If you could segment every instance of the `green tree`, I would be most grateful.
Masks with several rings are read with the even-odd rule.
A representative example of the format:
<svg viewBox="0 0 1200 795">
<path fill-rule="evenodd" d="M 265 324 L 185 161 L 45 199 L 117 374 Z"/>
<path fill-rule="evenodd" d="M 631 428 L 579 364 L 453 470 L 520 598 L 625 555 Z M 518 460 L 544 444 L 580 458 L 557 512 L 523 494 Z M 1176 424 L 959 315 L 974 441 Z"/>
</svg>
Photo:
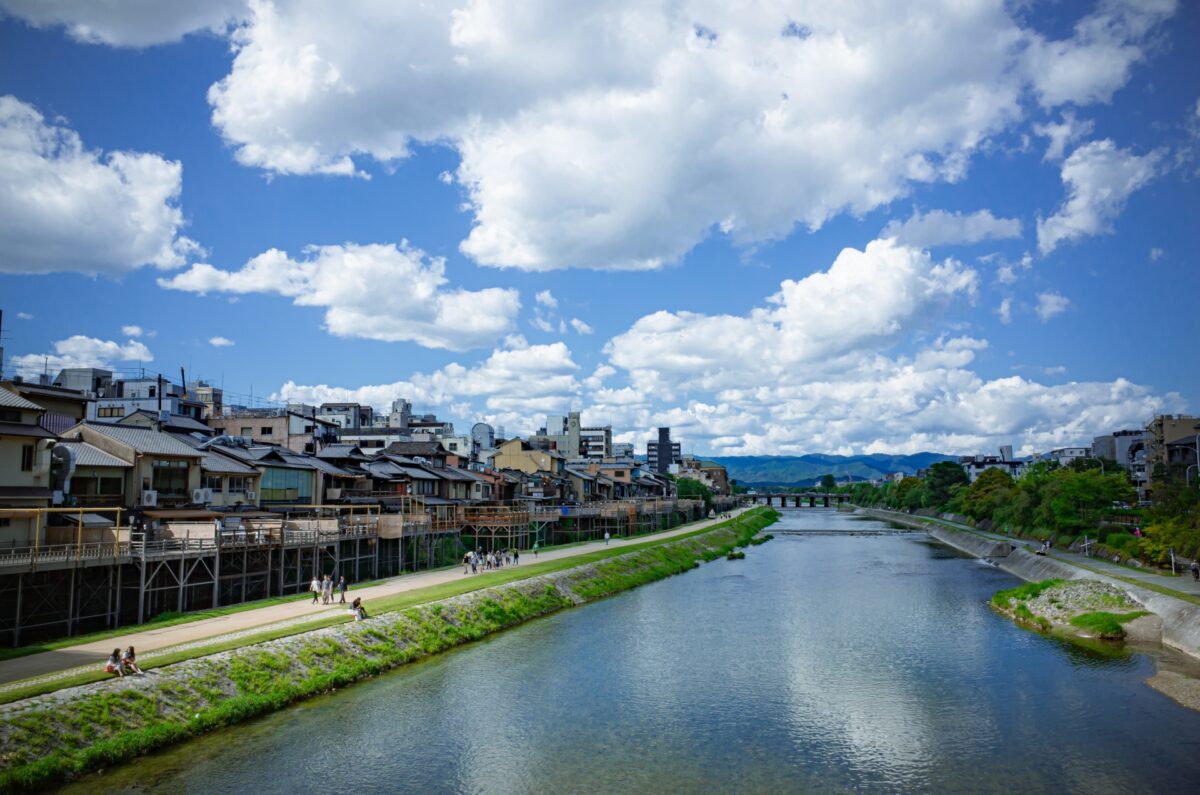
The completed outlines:
<svg viewBox="0 0 1200 795">
<path fill-rule="evenodd" d="M 993 512 L 1016 494 L 1014 481 L 1007 471 L 997 468 L 990 468 L 984 470 L 970 486 L 963 501 L 963 506 L 965 513 L 978 521 L 992 518 Z"/>
<path fill-rule="evenodd" d="M 953 461 L 937 462 L 931 466 L 925 481 L 925 491 L 926 507 L 943 508 L 949 503 L 956 490 L 968 484 L 968 478 L 961 465 Z"/>
<path fill-rule="evenodd" d="M 823 475 L 821 479 L 821 487 L 826 492 L 833 490 L 836 486 L 836 479 L 834 475 L 826 473 L 828 474 Z"/>
<path fill-rule="evenodd" d="M 700 499 L 704 500 L 706 511 L 711 508 L 712 498 L 712 493 L 709 487 L 699 481 L 690 478 L 682 477 L 677 479 L 677 496 L 681 499 Z"/>
</svg>

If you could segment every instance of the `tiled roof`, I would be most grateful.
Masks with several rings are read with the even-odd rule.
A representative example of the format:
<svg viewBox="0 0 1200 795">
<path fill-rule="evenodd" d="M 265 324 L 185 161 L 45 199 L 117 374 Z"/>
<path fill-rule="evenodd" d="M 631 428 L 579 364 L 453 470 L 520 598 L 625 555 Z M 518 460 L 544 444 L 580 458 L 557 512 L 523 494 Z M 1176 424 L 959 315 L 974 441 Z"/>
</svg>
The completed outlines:
<svg viewBox="0 0 1200 795">
<path fill-rule="evenodd" d="M 140 453 L 192 457 L 199 457 L 203 454 L 166 433 L 141 427 L 89 422 L 82 425 L 87 428 L 120 442 Z"/>
<path fill-rule="evenodd" d="M 20 436 L 38 438 L 54 438 L 55 434 L 36 425 L 30 425 L 19 423 L 14 423 L 0 422 L 0 436 Z"/>
<path fill-rule="evenodd" d="M 11 408 L 33 411 L 46 411 L 43 407 L 7 389 L 0 388 L 0 407 Z"/>
<path fill-rule="evenodd" d="M 210 450 L 206 450 L 201 465 L 202 471 L 218 474 L 247 475 L 253 475 L 258 474 L 258 470 L 235 459 Z"/>
<path fill-rule="evenodd" d="M 110 467 L 131 468 L 131 464 L 92 445 L 82 441 L 62 441 L 57 446 L 64 446 L 74 451 L 76 467 Z"/>
</svg>

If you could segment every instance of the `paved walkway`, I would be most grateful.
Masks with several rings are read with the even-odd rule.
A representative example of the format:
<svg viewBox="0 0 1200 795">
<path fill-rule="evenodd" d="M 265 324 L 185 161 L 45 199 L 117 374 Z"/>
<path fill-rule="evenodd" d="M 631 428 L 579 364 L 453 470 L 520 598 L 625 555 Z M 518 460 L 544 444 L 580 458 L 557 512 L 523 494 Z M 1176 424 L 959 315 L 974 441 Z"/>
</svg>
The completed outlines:
<svg viewBox="0 0 1200 795">
<path fill-rule="evenodd" d="M 1200 582 L 1193 580 L 1185 565 L 1177 565 L 1177 569 L 1182 576 L 1172 576 L 1152 570 L 1117 564 L 1112 561 L 1055 548 L 1050 551 L 1049 557 L 1114 577 L 1143 582 L 1185 594 L 1200 597 Z M 1023 546 L 1031 551 L 1041 547 L 1040 542 L 977 529 L 960 523 L 938 518 L 901 514 L 908 518 L 924 519 L 989 538 Z"/>
<path fill-rule="evenodd" d="M 216 641 L 223 637 L 258 632 L 271 626 L 302 623 L 347 610 L 347 606 L 312 605 L 310 599 L 298 600 L 162 628 L 140 630 L 131 625 L 129 634 L 4 661 L 0 661 L 0 683 L 8 683 L 59 672 L 76 673 L 72 669 L 94 667 L 99 669 L 113 648 L 134 645 L 140 657 L 153 657 L 148 652 L 186 645 L 197 645 L 197 641 Z M 454 567 L 398 576 L 374 586 L 349 591 L 348 598 L 361 597 L 369 609 L 372 600 L 464 578 L 461 569 Z M 606 548 L 603 540 L 560 549 L 543 551 L 535 558 L 532 551 L 522 551 L 521 560 L 526 565 L 581 556 Z M 610 547 L 628 546 L 689 533 L 724 521 L 718 518 L 695 522 L 664 532 L 610 540 Z M 733 512 L 737 516 L 749 507 Z"/>
</svg>

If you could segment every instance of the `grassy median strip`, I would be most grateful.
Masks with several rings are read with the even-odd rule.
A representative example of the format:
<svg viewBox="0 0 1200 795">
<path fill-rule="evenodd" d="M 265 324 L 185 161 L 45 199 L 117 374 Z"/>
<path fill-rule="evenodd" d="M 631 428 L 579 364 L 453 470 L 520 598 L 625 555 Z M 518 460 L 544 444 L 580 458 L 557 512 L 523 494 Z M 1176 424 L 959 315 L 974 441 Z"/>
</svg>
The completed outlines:
<svg viewBox="0 0 1200 795">
<path fill-rule="evenodd" d="M 624 544 L 570 557 L 521 565 L 476 575 L 464 575 L 461 580 L 424 587 L 373 600 L 366 605 L 371 615 L 380 615 L 494 586 L 564 570 L 703 534 L 739 521 L 732 519 L 719 524 L 664 538 L 654 538 L 635 544 Z M 139 664 L 146 671 L 217 653 L 352 621 L 346 611 L 317 617 L 308 622 L 290 624 L 283 627 L 265 625 L 260 632 L 223 640 L 216 638 L 212 644 L 194 645 L 173 652 L 170 647 L 153 652 L 153 656 L 139 656 Z M 9 689 L 0 692 L 0 705 L 67 688 L 110 679 L 112 675 L 102 672 L 102 660 L 97 659 L 96 670 L 20 687 L 20 681 L 6 685 Z M 60 648 L 106 637 L 116 637 L 145 629 L 147 624 L 92 636 L 76 638 L 55 647 Z M 307 593 L 237 606 L 235 612 L 276 603 L 310 599 Z M 228 612 L 213 611 L 210 615 L 224 615 Z"/>
</svg>

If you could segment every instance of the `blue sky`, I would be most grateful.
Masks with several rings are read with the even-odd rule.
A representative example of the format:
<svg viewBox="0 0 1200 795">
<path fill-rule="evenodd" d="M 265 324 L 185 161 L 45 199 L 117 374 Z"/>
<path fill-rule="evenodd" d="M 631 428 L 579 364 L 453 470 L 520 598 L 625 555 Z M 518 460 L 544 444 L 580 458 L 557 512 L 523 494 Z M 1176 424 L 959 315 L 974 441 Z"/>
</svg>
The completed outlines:
<svg viewBox="0 0 1200 795">
<path fill-rule="evenodd" d="M 735 15 L 716 4 L 595 3 L 584 17 L 553 4 L 476 3 L 461 9 L 359 1 L 325 9 L 299 3 L 91 4 L 0 0 L 0 217 L 0 284 L 6 374 L 77 364 L 179 372 L 225 385 L 231 401 L 357 399 L 383 406 L 397 396 L 465 424 L 483 418 L 520 433 L 573 406 L 638 445 L 656 425 L 670 424 L 697 453 L 978 451 L 1009 443 L 1029 453 L 1142 423 L 1153 413 L 1197 408 L 1196 242 L 1200 146 L 1200 8 L 1170 0 L 886 5 L 865 13 L 802 3 L 758 3 Z"/>
</svg>

